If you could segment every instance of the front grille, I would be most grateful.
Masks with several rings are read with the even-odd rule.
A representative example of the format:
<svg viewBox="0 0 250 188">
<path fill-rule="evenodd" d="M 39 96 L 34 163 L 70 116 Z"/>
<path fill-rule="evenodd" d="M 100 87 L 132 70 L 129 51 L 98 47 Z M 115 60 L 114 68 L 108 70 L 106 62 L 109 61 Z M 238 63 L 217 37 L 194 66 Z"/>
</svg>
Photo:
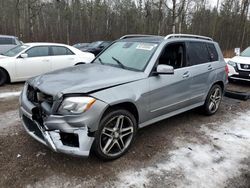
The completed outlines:
<svg viewBox="0 0 250 188">
<path fill-rule="evenodd" d="M 38 90 L 33 88 L 33 87 L 29 85 L 27 91 L 27 97 L 30 102 L 35 103 L 39 103 L 46 102 L 52 106 L 53 104 L 53 96 L 46 94 Z"/>
<path fill-rule="evenodd" d="M 250 65 L 246 64 L 240 64 L 241 69 L 248 70 L 250 71 Z"/>
<path fill-rule="evenodd" d="M 27 129 L 31 132 L 32 132 L 41 139 L 45 140 L 44 139 L 43 135 L 41 131 L 38 127 L 36 123 L 35 123 L 24 115 L 23 114 L 22 118 L 25 125 Z"/>
<path fill-rule="evenodd" d="M 32 109 L 32 114 L 34 119 L 42 125 L 43 123 L 43 119 L 47 116 L 51 114 L 53 103 L 53 96 L 46 94 L 36 89 L 29 85 L 27 91 L 27 96 L 28 100 L 36 106 L 36 107 Z"/>
<path fill-rule="evenodd" d="M 30 102 L 34 103 L 38 103 L 36 91 L 34 88 L 29 85 L 27 91 L 27 97 Z"/>
</svg>

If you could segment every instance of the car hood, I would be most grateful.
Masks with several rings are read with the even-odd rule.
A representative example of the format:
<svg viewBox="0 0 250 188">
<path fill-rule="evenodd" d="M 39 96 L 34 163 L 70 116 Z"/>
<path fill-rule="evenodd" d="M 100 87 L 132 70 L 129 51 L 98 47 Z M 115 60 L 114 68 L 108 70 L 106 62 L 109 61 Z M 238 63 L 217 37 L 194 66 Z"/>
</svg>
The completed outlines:
<svg viewBox="0 0 250 188">
<path fill-rule="evenodd" d="M 72 67 L 55 71 L 36 77 L 27 81 L 33 87 L 45 93 L 50 95 L 59 97 L 65 94 L 84 94 L 93 92 L 134 81 L 146 78 L 146 74 L 142 72 L 137 72 L 106 65 L 102 65 L 97 63 L 90 64 L 86 64 Z"/>
<path fill-rule="evenodd" d="M 236 56 L 232 58 L 231 61 L 242 64 L 250 64 L 250 57 Z"/>
<path fill-rule="evenodd" d="M 1 55 L 0 54 L 0 59 L 7 58 L 9 57 Z"/>
</svg>

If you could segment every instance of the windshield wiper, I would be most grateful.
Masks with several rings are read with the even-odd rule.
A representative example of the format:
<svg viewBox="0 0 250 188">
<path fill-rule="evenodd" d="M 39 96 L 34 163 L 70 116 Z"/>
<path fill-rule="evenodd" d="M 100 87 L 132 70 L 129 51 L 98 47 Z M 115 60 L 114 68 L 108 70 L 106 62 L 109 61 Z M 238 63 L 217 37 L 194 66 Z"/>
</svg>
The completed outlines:
<svg viewBox="0 0 250 188">
<path fill-rule="evenodd" d="M 104 64 L 101 58 L 99 56 L 98 61 L 102 64 Z"/>
<path fill-rule="evenodd" d="M 111 58 L 116 62 L 117 62 L 118 65 L 124 69 L 125 69 L 126 66 L 117 59 L 114 57 Z"/>
</svg>

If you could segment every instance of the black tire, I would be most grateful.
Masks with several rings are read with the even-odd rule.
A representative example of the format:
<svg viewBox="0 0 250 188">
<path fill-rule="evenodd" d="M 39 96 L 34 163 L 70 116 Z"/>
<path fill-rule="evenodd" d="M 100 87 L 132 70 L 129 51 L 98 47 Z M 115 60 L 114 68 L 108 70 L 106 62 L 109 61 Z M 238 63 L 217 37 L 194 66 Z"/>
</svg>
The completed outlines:
<svg viewBox="0 0 250 188">
<path fill-rule="evenodd" d="M 223 90 L 221 86 L 217 84 L 213 85 L 208 94 L 204 104 L 203 107 L 203 111 L 205 114 L 206 115 L 211 115 L 215 114 L 218 110 L 222 99 L 223 94 Z M 219 94 L 217 95 L 215 93 L 215 92 L 219 92 Z M 217 98 L 213 96 L 216 96 L 214 95 L 218 96 L 217 97 Z"/>
<path fill-rule="evenodd" d="M 4 85 L 7 81 L 8 80 L 8 76 L 6 72 L 2 69 L 0 69 L 0 86 Z"/>
<path fill-rule="evenodd" d="M 95 139 L 92 150 L 93 149 L 97 157 L 101 159 L 106 161 L 110 160 L 114 160 L 120 157 L 126 153 L 131 146 L 135 138 L 137 130 L 137 125 L 135 117 L 129 112 L 129 111 L 121 109 L 117 109 L 119 110 L 115 110 L 111 111 L 105 115 L 102 119 L 100 123 L 99 129 L 96 131 L 95 135 Z M 122 121 L 122 126 L 118 129 L 120 130 L 115 130 L 118 121 L 120 123 L 121 119 Z M 123 145 L 123 149 L 121 149 L 122 144 Z M 125 129 L 128 129 L 126 133 Z M 104 152 L 107 151 L 107 153 Z"/>
</svg>

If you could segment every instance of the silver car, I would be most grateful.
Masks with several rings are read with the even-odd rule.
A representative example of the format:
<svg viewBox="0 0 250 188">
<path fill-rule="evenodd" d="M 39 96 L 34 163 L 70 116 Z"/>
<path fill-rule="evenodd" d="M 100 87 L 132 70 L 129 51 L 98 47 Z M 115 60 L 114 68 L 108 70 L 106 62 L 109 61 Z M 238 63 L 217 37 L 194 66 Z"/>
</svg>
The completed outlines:
<svg viewBox="0 0 250 188">
<path fill-rule="evenodd" d="M 101 159 L 110 160 L 120 157 L 127 151 L 133 142 L 138 129 L 194 108 L 201 107 L 205 114 L 210 115 L 216 113 L 220 105 L 227 78 L 227 67 L 218 44 L 208 37 L 175 34 L 164 37 L 158 36 L 131 35 L 125 36 L 114 42 L 90 64 L 81 65 L 48 73 L 31 79 L 26 83 L 20 98 L 20 116 L 25 129 L 34 138 L 55 151 L 78 156 L 88 156 L 91 150 Z"/>
</svg>

